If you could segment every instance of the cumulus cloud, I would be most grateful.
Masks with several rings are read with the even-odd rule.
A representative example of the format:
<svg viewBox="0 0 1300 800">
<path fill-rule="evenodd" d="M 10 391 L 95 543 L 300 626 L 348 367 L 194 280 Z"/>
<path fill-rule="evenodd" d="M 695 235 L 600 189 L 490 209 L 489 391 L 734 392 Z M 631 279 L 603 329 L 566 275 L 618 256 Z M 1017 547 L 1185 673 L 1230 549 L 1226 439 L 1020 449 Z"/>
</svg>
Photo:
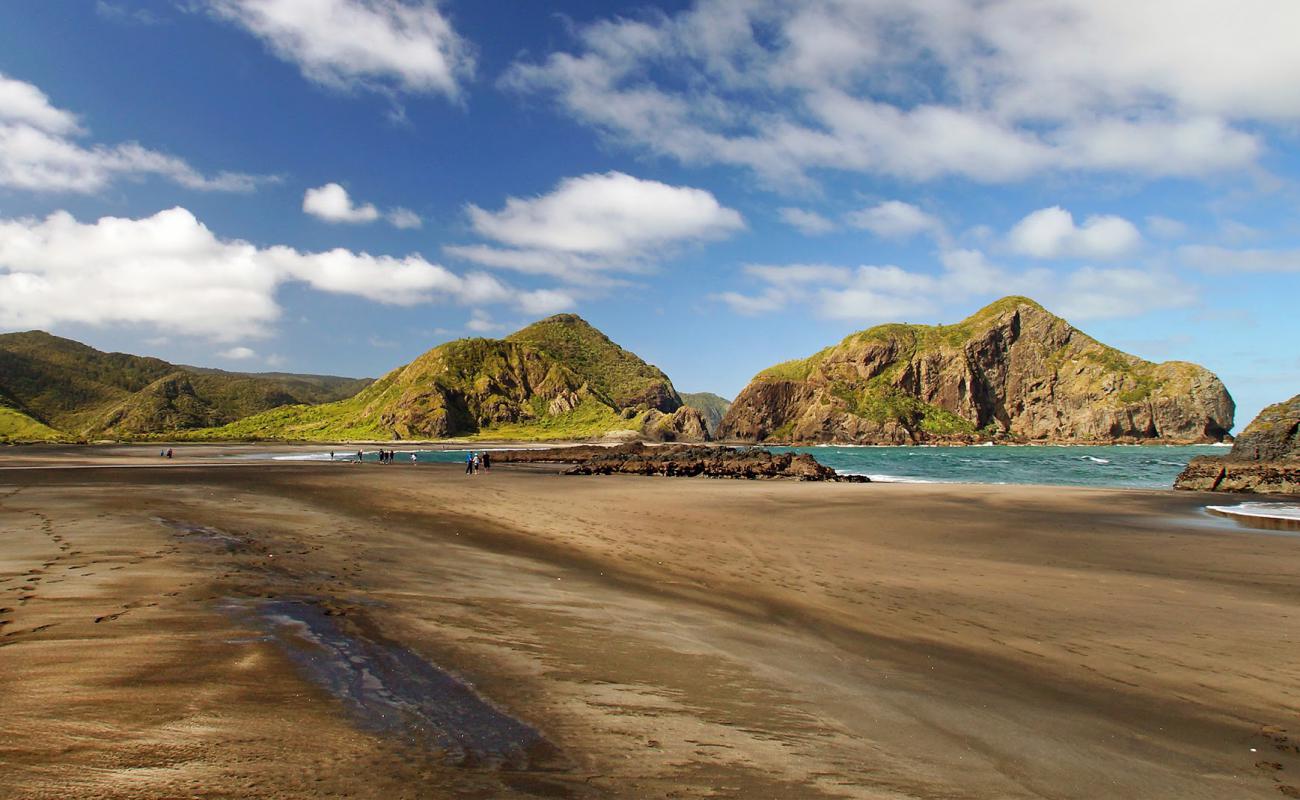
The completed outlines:
<svg viewBox="0 0 1300 800">
<path fill-rule="evenodd" d="M 868 230 L 880 237 L 890 239 L 906 239 L 922 233 L 941 234 L 944 229 L 940 220 L 916 206 L 902 201 L 887 201 L 846 215 L 846 221 L 854 227 Z"/>
<path fill-rule="evenodd" d="M 1064 273 L 1044 269 L 1014 270 L 992 263 L 980 250 L 950 249 L 940 253 L 940 271 L 932 272 L 905 269 L 895 265 L 864 265 L 853 268 L 823 264 L 747 265 L 743 276 L 761 286 L 753 292 L 726 291 L 713 297 L 739 314 L 755 316 L 800 306 L 823 318 L 868 323 L 932 317 L 945 309 L 963 307 L 1007 294 L 1026 294 L 1040 299 L 1059 314 L 1077 320 L 1132 316 L 1158 309 L 1187 306 L 1196 300 L 1195 291 L 1178 277 L 1162 270 L 1121 269 L 1085 267 Z"/>
<path fill-rule="evenodd" d="M 178 207 L 141 219 L 105 217 L 93 223 L 79 223 L 70 213 L 59 211 L 44 219 L 0 219 L 0 328 L 48 327 L 62 323 L 144 325 L 168 332 L 232 341 L 267 334 L 281 312 L 274 295 L 283 283 L 299 282 L 321 291 L 362 297 L 376 302 L 406 306 L 441 300 L 471 305 L 507 304 L 527 310 L 560 304 L 565 294 L 518 290 L 485 273 L 458 275 L 415 254 L 401 258 L 340 249 L 308 253 L 286 246 L 258 247 L 246 241 L 219 239 L 189 211 Z"/>
<path fill-rule="evenodd" d="M 306 213 L 328 222 L 339 223 L 367 223 L 378 219 L 380 215 L 375 206 L 371 204 L 355 205 L 345 188 L 337 183 L 329 183 L 322 186 L 306 190 L 301 209 Z"/>
<path fill-rule="evenodd" d="M 1014 181 L 1052 170 L 1118 172 L 1149 176 L 1192 176 L 1251 167 L 1265 148 L 1266 125 L 1282 130 L 1300 121 L 1300 53 L 1290 33 L 1300 27 L 1300 5 L 1272 0 L 1243 0 L 1227 15 L 1218 4 L 1160 0 L 1131 4 L 1074 0 L 994 0 L 980 3 L 908 0 L 780 2 L 776 0 L 700 0 L 672 15 L 608 17 L 579 27 L 570 50 L 518 61 L 502 80 L 509 89 L 549 96 L 568 114 L 623 144 L 687 162 L 744 166 L 776 185 L 807 183 L 816 169 L 850 170 L 920 180 L 957 176 L 988 182 Z"/>
<path fill-rule="evenodd" d="M 571 278 L 586 277 L 603 270 L 632 270 L 643 266 L 674 245 L 722 238 L 746 227 L 740 213 L 724 206 L 708 191 L 639 179 L 618 171 L 564 179 L 548 194 L 530 198 L 509 197 L 500 211 L 489 211 L 471 204 L 466 209 L 471 225 L 480 236 L 498 243 L 447 247 L 448 253 L 488 266 Z"/>
<path fill-rule="evenodd" d="M 394 207 L 382 213 L 371 203 L 357 204 L 342 185 L 333 182 L 305 191 L 302 207 L 303 212 L 329 223 L 360 224 L 370 223 L 382 218 L 396 229 L 417 229 L 423 226 L 423 220 L 417 213 L 403 207 Z"/>
<path fill-rule="evenodd" d="M 397 0 L 206 0 L 207 5 L 216 16 L 234 23 L 263 41 L 276 56 L 297 66 L 306 78 L 329 88 L 347 90 L 363 88 L 388 92 L 437 93 L 456 99 L 460 94 L 462 80 L 472 75 L 475 66 L 471 49 L 434 2 Z"/>
<path fill-rule="evenodd" d="M 1154 237 L 1162 239 L 1179 239 L 1185 237 L 1189 231 L 1188 225 L 1178 220 L 1160 215 L 1149 215 L 1145 219 L 1147 231 Z"/>
<path fill-rule="evenodd" d="M 87 193 L 98 191 L 117 178 L 162 177 L 187 188 L 209 191 L 250 191 L 267 178 L 224 171 L 212 176 L 204 175 L 180 158 L 146 148 L 136 143 L 85 146 L 77 141 L 87 134 L 74 113 L 53 106 L 47 95 L 34 85 L 0 74 L 0 186 L 35 191 L 61 191 Z"/>
<path fill-rule="evenodd" d="M 1045 259 L 1069 257 L 1107 259 L 1114 258 L 1133 252 L 1141 243 L 1141 235 L 1133 224 L 1121 217 L 1110 215 L 1096 215 L 1087 217 L 1082 226 L 1076 226 L 1072 214 L 1058 205 L 1032 212 L 1015 225 L 1008 234 L 1007 243 L 1011 250 L 1020 254 Z"/>
<path fill-rule="evenodd" d="M 782 221 L 808 235 L 820 235 L 834 231 L 837 227 L 834 221 L 818 213 L 799 208 L 788 207 L 779 209 L 779 214 Z"/>
</svg>

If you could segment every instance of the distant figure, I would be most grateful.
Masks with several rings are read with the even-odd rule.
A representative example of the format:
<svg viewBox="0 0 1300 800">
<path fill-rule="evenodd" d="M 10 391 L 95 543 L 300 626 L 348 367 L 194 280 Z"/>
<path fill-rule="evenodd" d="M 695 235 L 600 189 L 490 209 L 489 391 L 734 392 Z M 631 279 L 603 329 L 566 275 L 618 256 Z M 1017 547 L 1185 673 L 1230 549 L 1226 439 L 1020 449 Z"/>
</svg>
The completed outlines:
<svg viewBox="0 0 1300 800">
<path fill-rule="evenodd" d="M 363 461 L 363 451 L 358 450 L 356 456 L 356 463 L 361 464 Z"/>
<path fill-rule="evenodd" d="M 480 460 L 482 467 L 485 472 L 490 472 L 491 466 L 491 459 L 490 452 L 486 451 L 481 454 Z"/>
<path fill-rule="evenodd" d="M 173 458 L 173 450 L 169 447 L 166 452 L 166 456 L 169 460 Z"/>
<path fill-rule="evenodd" d="M 466 469 L 465 474 L 472 475 L 474 471 L 476 456 L 474 452 L 471 451 L 466 454 Z"/>
<path fill-rule="evenodd" d="M 332 462 L 335 458 L 335 453 L 332 449 L 329 454 L 330 461 Z"/>
<path fill-rule="evenodd" d="M 412 465 L 416 465 L 418 460 L 416 453 L 412 452 L 410 455 L 410 462 Z"/>
<path fill-rule="evenodd" d="M 166 452 L 165 450 L 161 450 L 159 456 L 160 454 L 160 458 L 165 458 L 166 456 Z"/>
</svg>

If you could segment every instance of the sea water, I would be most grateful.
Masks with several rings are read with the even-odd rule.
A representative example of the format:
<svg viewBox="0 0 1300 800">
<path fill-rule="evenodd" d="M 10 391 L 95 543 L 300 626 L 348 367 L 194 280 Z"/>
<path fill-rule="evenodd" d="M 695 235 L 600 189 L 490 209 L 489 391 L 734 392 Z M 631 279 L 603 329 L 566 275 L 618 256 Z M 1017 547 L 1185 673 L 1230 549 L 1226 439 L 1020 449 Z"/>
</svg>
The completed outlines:
<svg viewBox="0 0 1300 800">
<path fill-rule="evenodd" d="M 809 453 L 820 462 L 843 473 L 865 475 L 876 481 L 1025 484 L 1144 488 L 1171 488 L 1175 478 L 1193 456 L 1225 453 L 1223 446 L 1206 445 L 1190 446 L 1137 445 L 1131 446 L 849 446 L 771 447 L 766 449 Z M 432 450 L 396 447 L 395 466 L 410 463 L 410 455 L 414 452 L 419 463 L 464 463 L 467 450 Z M 329 460 L 328 451 L 270 456 L 279 460 Z M 355 460 L 355 451 L 335 450 L 336 461 Z M 365 452 L 364 461 L 378 461 L 378 454 L 371 448 Z"/>
<path fill-rule="evenodd" d="M 1225 453 L 1224 447 L 1211 445 L 1183 446 L 1142 445 L 1124 446 L 986 446 L 863 447 L 824 446 L 769 449 L 810 453 L 821 463 L 843 473 L 865 475 L 876 481 L 1026 484 L 1144 488 L 1171 488 L 1175 479 L 1193 456 Z"/>
</svg>

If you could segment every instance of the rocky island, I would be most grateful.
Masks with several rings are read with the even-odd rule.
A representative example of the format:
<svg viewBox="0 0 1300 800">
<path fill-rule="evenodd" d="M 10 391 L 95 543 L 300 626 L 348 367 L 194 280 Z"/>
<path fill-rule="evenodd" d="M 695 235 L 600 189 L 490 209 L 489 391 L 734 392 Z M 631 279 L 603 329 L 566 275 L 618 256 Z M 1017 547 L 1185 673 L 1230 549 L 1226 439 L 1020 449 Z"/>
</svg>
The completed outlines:
<svg viewBox="0 0 1300 800">
<path fill-rule="evenodd" d="M 1026 297 L 1004 297 L 955 325 L 884 324 L 858 333 L 805 359 L 778 364 L 758 374 L 732 403 L 717 432 L 719 441 L 882 444 L 891 445 L 942 442 L 1122 443 L 1127 442 L 1193 443 L 1222 441 L 1233 425 L 1234 402 L 1217 376 L 1200 366 L 1185 362 L 1151 363 L 1098 342 Z"/>
<path fill-rule="evenodd" d="M 1201 491 L 1300 494 L 1300 394 L 1289 399 L 1265 408 L 1236 439 L 1230 452 L 1225 456 L 1202 456 L 1194 458 L 1176 480 L 1174 488 Z"/>
</svg>

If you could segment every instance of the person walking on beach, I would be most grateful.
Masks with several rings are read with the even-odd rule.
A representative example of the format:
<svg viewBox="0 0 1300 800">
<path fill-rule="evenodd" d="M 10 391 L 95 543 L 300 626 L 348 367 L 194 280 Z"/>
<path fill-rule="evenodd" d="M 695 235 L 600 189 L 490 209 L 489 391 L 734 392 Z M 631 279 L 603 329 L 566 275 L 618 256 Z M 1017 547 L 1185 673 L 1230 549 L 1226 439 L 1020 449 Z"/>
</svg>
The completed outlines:
<svg viewBox="0 0 1300 800">
<path fill-rule="evenodd" d="M 173 458 L 173 452 L 172 448 L 168 448 L 166 452 L 166 456 L 169 460 Z"/>
<path fill-rule="evenodd" d="M 490 452 L 484 451 L 480 457 L 480 461 L 483 471 L 490 472 L 491 467 Z"/>
<path fill-rule="evenodd" d="M 358 449 L 356 456 L 356 462 L 354 462 L 359 464 L 363 462 L 363 451 Z"/>
<path fill-rule="evenodd" d="M 413 466 L 417 464 L 418 461 L 416 452 L 412 452 L 410 455 L 410 462 Z"/>
<path fill-rule="evenodd" d="M 472 475 L 474 471 L 475 459 L 476 457 L 474 451 L 469 451 L 466 456 L 466 475 Z"/>
</svg>

